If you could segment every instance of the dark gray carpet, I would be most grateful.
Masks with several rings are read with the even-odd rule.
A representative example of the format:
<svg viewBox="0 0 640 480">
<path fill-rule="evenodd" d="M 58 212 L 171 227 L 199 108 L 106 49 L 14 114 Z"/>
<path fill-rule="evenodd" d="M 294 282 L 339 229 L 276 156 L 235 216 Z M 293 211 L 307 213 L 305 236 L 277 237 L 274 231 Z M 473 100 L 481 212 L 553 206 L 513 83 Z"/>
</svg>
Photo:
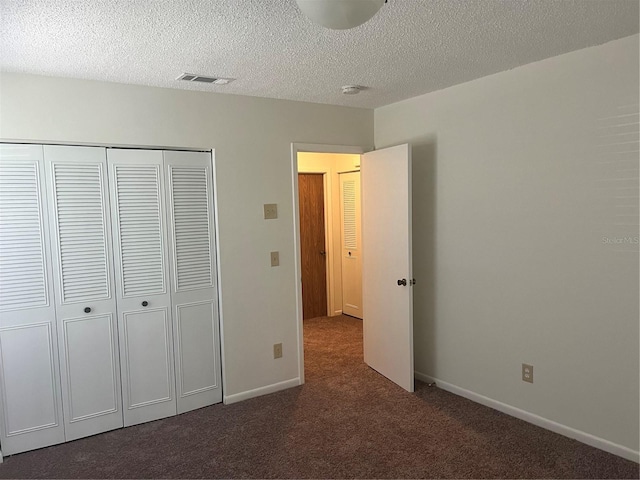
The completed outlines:
<svg viewBox="0 0 640 480">
<path fill-rule="evenodd" d="M 407 393 L 363 364 L 361 321 L 347 317 L 311 319 L 305 322 L 305 364 L 307 383 L 303 386 L 228 406 L 217 405 L 174 417 L 10 457 L 0 467 L 0 477 L 39 478 L 410 478 L 639 478 L 638 465 L 526 423 L 446 392 L 418 382 L 416 394 Z"/>
</svg>

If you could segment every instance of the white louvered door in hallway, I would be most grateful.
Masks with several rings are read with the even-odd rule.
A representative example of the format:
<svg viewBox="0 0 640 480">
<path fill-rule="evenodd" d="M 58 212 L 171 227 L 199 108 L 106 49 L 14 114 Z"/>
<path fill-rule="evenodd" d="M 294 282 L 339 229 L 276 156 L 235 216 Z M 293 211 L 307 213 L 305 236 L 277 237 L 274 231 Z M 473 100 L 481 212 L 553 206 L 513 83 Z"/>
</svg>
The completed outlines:
<svg viewBox="0 0 640 480">
<path fill-rule="evenodd" d="M 113 238 L 118 285 L 117 292 L 125 426 L 146 422 L 176 414 L 176 406 L 171 303 L 169 288 L 163 158 L 163 151 L 119 149 L 108 149 L 109 176 L 112 202 Z"/>
<path fill-rule="evenodd" d="M 361 226 L 360 179 L 360 172 L 339 173 L 340 181 L 341 221 L 342 230 L 341 241 L 342 267 L 342 295 L 343 301 L 342 310 L 344 314 L 363 319 L 362 304 L 362 259 Z"/>
<path fill-rule="evenodd" d="M 211 157 L 208 153 L 164 151 L 168 187 L 170 258 L 171 270 L 171 291 L 175 339 L 177 402 L 178 414 L 222 401 L 219 328 L 217 298 L 213 201 L 213 182 Z"/>
<path fill-rule="evenodd" d="M 50 191 L 49 218 L 51 233 L 56 299 L 56 305 L 66 440 L 72 440 L 123 426 L 121 402 L 121 390 L 116 319 L 116 301 L 114 289 L 112 251 L 110 239 L 110 210 L 107 185 L 106 152 L 102 147 L 44 146 L 44 154 Z"/>
<path fill-rule="evenodd" d="M 65 441 L 60 384 L 59 360 L 56 336 L 55 311 L 52 288 L 52 272 L 49 249 L 43 155 L 43 147 L 39 145 L 0 145 L 0 424 L 2 453 L 6 455 L 59 443 Z"/>
</svg>

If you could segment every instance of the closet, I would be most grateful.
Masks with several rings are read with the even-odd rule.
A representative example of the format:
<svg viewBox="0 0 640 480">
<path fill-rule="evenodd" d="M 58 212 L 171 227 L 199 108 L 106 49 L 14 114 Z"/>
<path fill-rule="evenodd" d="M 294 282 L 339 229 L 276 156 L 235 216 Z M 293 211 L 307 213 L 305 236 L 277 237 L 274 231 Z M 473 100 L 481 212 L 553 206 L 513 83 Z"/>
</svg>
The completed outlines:
<svg viewBox="0 0 640 480">
<path fill-rule="evenodd" d="M 362 319 L 363 315 L 362 308 L 362 258 L 361 235 L 361 184 L 359 171 L 339 172 L 340 182 L 340 198 L 341 228 L 342 284 L 342 312 L 347 315 Z"/>
<path fill-rule="evenodd" d="M 0 153 L 0 439 L 3 455 L 16 453 L 185 412 L 222 400 L 213 213 L 212 164 L 210 153 L 91 147 L 1 144 Z"/>
</svg>

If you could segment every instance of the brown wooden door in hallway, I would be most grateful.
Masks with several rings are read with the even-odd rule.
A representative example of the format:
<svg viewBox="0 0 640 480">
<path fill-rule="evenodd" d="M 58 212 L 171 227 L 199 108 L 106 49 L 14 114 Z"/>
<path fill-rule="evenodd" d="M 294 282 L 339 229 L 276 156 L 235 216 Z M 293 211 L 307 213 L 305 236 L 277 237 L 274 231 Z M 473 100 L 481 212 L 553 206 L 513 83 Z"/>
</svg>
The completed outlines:
<svg viewBox="0 0 640 480">
<path fill-rule="evenodd" d="M 303 319 L 327 316 L 326 262 L 325 230 L 324 213 L 324 183 L 322 174 L 298 174 L 301 253 L 302 288 L 303 306 Z"/>
</svg>

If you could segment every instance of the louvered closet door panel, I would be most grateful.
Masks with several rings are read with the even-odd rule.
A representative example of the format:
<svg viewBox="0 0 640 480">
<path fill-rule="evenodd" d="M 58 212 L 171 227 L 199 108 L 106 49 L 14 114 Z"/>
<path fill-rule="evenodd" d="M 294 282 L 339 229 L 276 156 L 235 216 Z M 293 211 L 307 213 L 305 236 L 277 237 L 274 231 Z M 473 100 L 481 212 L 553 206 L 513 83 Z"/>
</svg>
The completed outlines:
<svg viewBox="0 0 640 480">
<path fill-rule="evenodd" d="M 178 413 L 220 402 L 222 398 L 219 330 L 216 277 L 212 159 L 210 153 L 165 151 L 164 156 L 168 181 L 170 262 L 171 266 L 171 291 L 175 339 L 177 402 Z"/>
<path fill-rule="evenodd" d="M 0 144 L 0 441 L 4 456 L 63 442 L 64 434 L 58 348 L 56 338 L 55 309 L 51 292 L 52 278 L 47 221 L 46 194 L 42 146 Z"/>
<path fill-rule="evenodd" d="M 343 304 L 342 309 L 343 313 L 352 316 L 362 319 L 362 263 L 361 230 L 360 183 L 360 172 L 339 173 L 340 181 L 341 216 L 342 236 L 341 240 L 342 266 L 342 292 Z"/>
<path fill-rule="evenodd" d="M 56 301 L 66 439 L 71 440 L 121 427 L 123 422 L 118 344 L 118 335 L 111 241 L 110 209 L 107 182 L 106 150 L 98 147 L 44 146 L 44 152 L 50 191 L 50 228 L 53 242 Z"/>
<path fill-rule="evenodd" d="M 166 236 L 166 217 L 163 160 L 163 151 L 115 149 L 109 149 L 107 153 L 112 206 L 113 236 L 116 269 L 119 318 L 125 426 L 141 423 L 176 414 L 176 406 L 171 299 L 169 291 L 168 256 Z"/>
<path fill-rule="evenodd" d="M 43 219 L 39 186 L 39 161 L 3 161 L 0 169 L 0 260 L 2 267 L 0 274 L 0 300 L 3 310 L 28 307 L 32 308 L 46 306 L 48 302 L 43 235 Z"/>
</svg>

